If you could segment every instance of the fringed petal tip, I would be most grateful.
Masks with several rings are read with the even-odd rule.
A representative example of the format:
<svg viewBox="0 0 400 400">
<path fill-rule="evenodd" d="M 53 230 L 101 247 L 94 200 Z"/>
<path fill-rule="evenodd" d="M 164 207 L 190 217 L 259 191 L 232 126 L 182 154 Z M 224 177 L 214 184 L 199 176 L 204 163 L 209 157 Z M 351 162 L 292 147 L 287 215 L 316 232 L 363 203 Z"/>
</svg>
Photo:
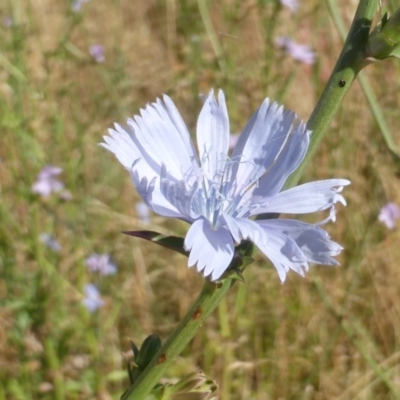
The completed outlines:
<svg viewBox="0 0 400 400">
<path fill-rule="evenodd" d="M 307 262 L 298 264 L 293 262 L 294 263 L 283 264 L 273 263 L 274 266 L 278 274 L 281 284 L 284 284 L 286 280 L 287 274 L 288 274 L 290 270 L 292 270 L 302 277 L 304 278 L 309 269 L 309 266 Z"/>
<path fill-rule="evenodd" d="M 202 272 L 205 277 L 211 276 L 211 280 L 215 281 L 221 277 L 228 267 L 234 255 L 234 246 L 232 237 L 227 229 L 221 228 L 216 230 L 212 229 L 207 220 L 199 219 L 190 226 L 184 242 L 184 247 L 186 251 L 190 251 L 188 263 L 189 268 L 196 265 L 199 272 Z"/>
</svg>

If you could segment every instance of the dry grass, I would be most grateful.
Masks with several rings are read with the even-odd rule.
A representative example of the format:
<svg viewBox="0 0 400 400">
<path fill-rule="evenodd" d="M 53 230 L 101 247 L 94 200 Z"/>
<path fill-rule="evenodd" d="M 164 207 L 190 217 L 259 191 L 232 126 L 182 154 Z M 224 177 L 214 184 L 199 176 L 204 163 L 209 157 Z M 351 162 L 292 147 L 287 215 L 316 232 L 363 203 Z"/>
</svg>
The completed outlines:
<svg viewBox="0 0 400 400">
<path fill-rule="evenodd" d="M 144 226 L 134 211 L 138 198 L 127 174 L 110 155 L 96 145 L 108 127 L 127 118 L 164 92 L 172 96 L 190 127 L 194 127 L 201 104 L 198 94 L 220 86 L 226 92 L 233 133 L 239 131 L 265 96 L 278 100 L 307 120 L 341 49 L 341 42 L 322 1 L 307 1 L 294 16 L 276 1 L 228 0 L 207 3 L 212 30 L 208 31 L 198 8 L 202 0 L 117 1 L 98 0 L 85 3 L 80 13 L 71 12 L 69 2 L 7 0 L 0 5 L 0 17 L 12 16 L 13 26 L 0 28 L 0 222 L 0 399 L 118 399 L 127 384 L 122 353 L 128 351 L 130 338 L 138 344 L 153 331 L 166 338 L 200 290 L 203 278 L 186 267 L 186 259 L 151 244 L 123 236 L 119 231 L 145 228 L 184 235 L 185 225 L 152 215 L 151 226 Z M 390 200 L 400 205 L 399 166 L 391 157 L 376 126 L 362 92 L 356 82 L 303 180 L 343 177 L 353 181 L 345 193 L 349 205 L 339 210 L 337 223 L 328 227 L 333 238 L 346 246 L 339 268 L 314 267 L 305 279 L 292 273 L 282 286 L 273 268 L 259 255 L 245 273 L 246 284 L 237 284 L 168 374 L 177 378 L 199 367 L 219 383 L 221 400 L 316 399 L 400 399 L 400 317 L 399 230 L 389 231 L 376 220 L 380 207 Z M 400 72 L 395 60 L 373 65 L 366 70 L 400 148 L 400 140 L 397 134 Z M 74 199 L 62 202 L 57 196 L 44 201 L 30 192 L 39 170 L 48 163 L 64 168 L 62 178 Z M 291 35 L 299 42 L 312 44 L 319 58 L 314 66 L 300 65 L 281 53 L 272 42 L 280 34 Z M 112 254 L 119 268 L 119 274 L 101 279 L 88 273 L 83 260 L 94 251 Z M 106 303 L 97 313 L 89 314 L 81 305 L 84 284 L 96 281 Z M 43 232 L 51 232 L 63 246 L 59 254 L 45 248 L 37 237 Z M 87 51 L 96 42 L 105 46 L 106 62 L 97 65 Z M 342 1 L 341 15 L 349 22 L 357 2 Z"/>
</svg>

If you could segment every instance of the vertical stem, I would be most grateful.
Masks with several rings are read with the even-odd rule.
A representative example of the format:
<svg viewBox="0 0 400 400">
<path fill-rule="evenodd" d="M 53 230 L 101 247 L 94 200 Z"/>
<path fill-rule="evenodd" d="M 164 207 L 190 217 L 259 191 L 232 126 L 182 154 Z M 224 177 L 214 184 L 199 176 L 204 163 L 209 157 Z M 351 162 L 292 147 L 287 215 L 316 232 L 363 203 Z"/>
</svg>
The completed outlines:
<svg viewBox="0 0 400 400">
<path fill-rule="evenodd" d="M 300 167 L 290 176 L 285 185 L 285 188 L 292 187 L 297 184 L 306 167 L 315 153 L 334 116 L 338 110 L 344 97 L 350 88 L 358 73 L 366 64 L 364 60 L 364 53 L 372 21 L 378 6 L 380 0 L 360 0 L 352 25 L 341 53 L 328 82 L 307 124 L 307 128 L 312 131 L 309 149 Z"/>
<path fill-rule="evenodd" d="M 150 363 L 137 380 L 124 394 L 120 400 L 126 400 L 130 398 L 141 400 L 149 393 L 162 376 L 171 363 L 174 362 L 179 355 L 193 338 L 206 319 L 215 309 L 225 295 L 235 282 L 235 279 L 229 277 L 217 284 L 206 280 L 200 294 L 183 319 Z"/>
<path fill-rule="evenodd" d="M 367 76 L 361 71 L 358 76 L 358 80 L 365 95 L 371 111 L 374 117 L 380 131 L 389 149 L 397 159 L 400 159 L 400 153 L 393 139 L 393 136 L 385 118 L 384 113 L 374 93 L 373 89 L 369 83 Z M 339 13 L 338 7 L 335 0 L 326 0 L 335 25 L 341 37 L 344 41 L 346 37 L 346 30 L 342 19 Z"/>
</svg>

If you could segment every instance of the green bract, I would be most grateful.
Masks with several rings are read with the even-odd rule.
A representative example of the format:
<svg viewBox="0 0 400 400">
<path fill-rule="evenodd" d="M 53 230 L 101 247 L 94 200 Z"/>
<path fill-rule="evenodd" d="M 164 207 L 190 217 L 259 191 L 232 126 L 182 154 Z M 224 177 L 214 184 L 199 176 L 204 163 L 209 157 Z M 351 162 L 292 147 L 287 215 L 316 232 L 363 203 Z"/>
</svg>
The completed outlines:
<svg viewBox="0 0 400 400">
<path fill-rule="evenodd" d="M 382 18 L 382 20 L 370 35 L 367 44 L 367 57 L 380 60 L 390 57 L 395 57 L 400 58 L 400 9 L 398 9 L 392 17 L 388 18 L 386 13 Z"/>
</svg>

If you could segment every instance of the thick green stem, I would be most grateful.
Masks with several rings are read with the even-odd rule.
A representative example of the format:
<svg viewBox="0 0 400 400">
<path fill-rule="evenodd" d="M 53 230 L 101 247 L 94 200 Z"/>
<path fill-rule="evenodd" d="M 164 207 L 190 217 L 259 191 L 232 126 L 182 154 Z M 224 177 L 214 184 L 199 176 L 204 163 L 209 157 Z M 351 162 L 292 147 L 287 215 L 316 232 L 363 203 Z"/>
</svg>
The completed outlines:
<svg viewBox="0 0 400 400">
<path fill-rule="evenodd" d="M 358 76 L 359 82 L 368 102 L 371 112 L 375 119 L 377 125 L 384 139 L 386 144 L 389 149 L 397 159 L 400 159 L 400 153 L 393 139 L 393 136 L 385 118 L 384 113 L 374 93 L 373 89 L 369 83 L 367 76 L 361 71 Z M 333 20 L 340 35 L 344 42 L 346 36 L 346 29 L 338 9 L 338 6 L 335 0 L 325 0 L 328 6 Z"/>
<path fill-rule="evenodd" d="M 365 64 L 363 63 L 364 51 L 370 28 L 371 22 L 378 6 L 378 0 L 361 0 L 358 7 L 345 45 L 329 81 L 319 100 L 308 122 L 308 129 L 313 131 L 309 150 L 301 166 L 288 180 L 286 187 L 292 187 L 298 182 L 306 166 L 315 152 L 324 134 L 356 76 L 359 71 Z M 219 285 L 206 281 L 199 296 L 186 315 L 145 370 L 121 398 L 123 400 L 132 399 L 143 400 L 156 384 L 169 366 L 175 360 L 193 338 L 205 320 L 213 311 L 234 283 L 235 279 L 228 277 Z"/>
<path fill-rule="evenodd" d="M 341 53 L 328 82 L 314 110 L 311 115 L 307 124 L 307 128 L 312 131 L 309 149 L 301 165 L 289 178 L 286 183 L 285 188 L 294 187 L 298 182 L 306 167 L 315 153 L 322 139 L 334 116 L 338 110 L 344 97 L 350 88 L 358 73 L 366 64 L 364 60 L 365 52 L 365 47 L 367 42 L 372 20 L 376 12 L 378 6 L 379 0 L 360 0 L 352 25 Z"/>
<path fill-rule="evenodd" d="M 227 292 L 235 282 L 235 278 L 225 278 L 222 283 L 216 284 L 206 280 L 200 294 L 183 319 L 176 328 L 172 334 L 164 344 L 151 362 L 135 382 L 120 399 L 125 400 L 131 398 L 137 400 L 142 400 L 148 394 L 163 375 L 171 363 L 174 362 L 179 355 L 193 338 L 208 316 L 213 312 Z"/>
</svg>

